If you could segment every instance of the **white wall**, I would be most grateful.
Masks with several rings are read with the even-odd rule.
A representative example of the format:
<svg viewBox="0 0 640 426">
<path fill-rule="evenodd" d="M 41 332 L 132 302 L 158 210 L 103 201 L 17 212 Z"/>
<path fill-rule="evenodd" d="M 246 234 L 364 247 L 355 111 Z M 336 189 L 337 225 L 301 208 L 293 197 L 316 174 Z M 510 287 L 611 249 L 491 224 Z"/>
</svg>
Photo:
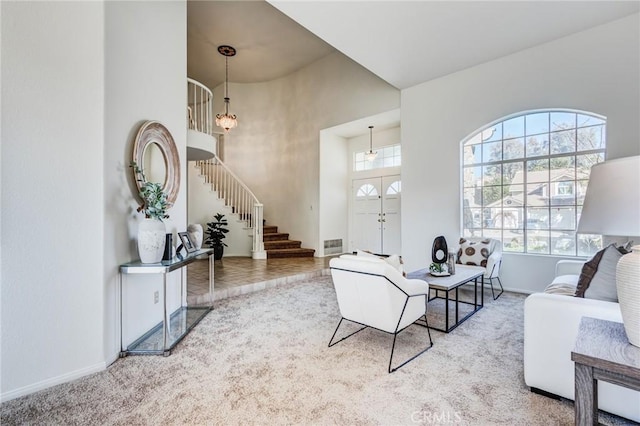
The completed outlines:
<svg viewBox="0 0 640 426">
<path fill-rule="evenodd" d="M 343 252 L 347 250 L 348 240 L 348 210 L 349 192 L 348 188 L 350 164 L 347 139 L 334 134 L 329 130 L 324 130 L 320 132 L 319 199 L 319 242 L 317 256 L 321 257 L 325 256 L 324 245 L 324 240 L 342 239 Z"/>
<path fill-rule="evenodd" d="M 104 161 L 105 175 L 104 198 L 104 278 L 107 311 L 104 330 L 105 356 L 108 362 L 115 360 L 120 349 L 119 316 L 118 265 L 138 258 L 136 244 L 137 226 L 144 216 L 136 212 L 135 185 L 129 166 L 131 160 L 135 136 L 141 124 L 147 120 L 159 121 L 167 128 L 173 137 L 179 152 L 181 181 L 178 196 L 165 223 L 168 232 L 172 232 L 177 242 L 177 232 L 186 231 L 187 174 L 186 149 L 186 86 L 186 5 L 185 1 L 149 2 L 144 1 L 124 2 L 107 1 L 105 5 L 105 63 L 106 67 L 105 84 L 105 138 Z M 124 277 L 123 320 L 126 330 L 125 345 L 162 319 L 162 303 L 154 304 L 154 291 L 162 292 L 162 276 L 131 276 Z M 177 308 L 181 270 L 170 273 L 171 310 Z"/>
<path fill-rule="evenodd" d="M 403 191 L 402 219 L 403 255 L 408 270 L 425 267 L 434 237 L 444 235 L 450 244 L 458 240 L 460 232 L 460 141 L 484 125 L 512 113 L 540 108 L 563 107 L 589 111 L 607 116 L 607 158 L 611 159 L 640 153 L 640 132 L 638 121 L 640 114 L 640 35 L 638 14 L 576 34 L 407 89 L 402 91 Z M 526 292 L 542 290 L 551 280 L 556 257 L 508 255 L 504 256 L 502 277 L 505 287 Z"/>
<path fill-rule="evenodd" d="M 105 368 L 104 343 L 105 314 L 103 225 L 104 221 L 103 173 L 104 129 L 104 10 L 101 2 L 1 2 L 2 16 L 2 200 L 2 227 L 1 386 L 1 399 L 5 400 Z"/>
<path fill-rule="evenodd" d="M 198 223 L 202 225 L 204 234 L 207 229 L 207 223 L 214 220 L 213 216 L 217 213 L 223 214 L 229 223 L 228 230 L 224 243 L 228 245 L 224 249 L 224 256 L 232 256 L 251 257 L 252 245 L 251 231 L 245 228 L 245 222 L 239 220 L 238 214 L 233 214 L 230 207 L 224 205 L 224 199 L 218 199 L 217 193 L 211 190 L 211 185 L 205 182 L 203 177 L 199 175 L 199 170 L 195 166 L 195 162 L 188 162 L 188 220 L 189 224 Z M 207 246 L 204 242 L 206 235 L 203 235 L 203 246 Z"/>
<path fill-rule="evenodd" d="M 224 138 L 225 162 L 252 190 L 264 205 L 266 223 L 277 225 L 293 239 L 302 241 L 304 247 L 319 249 L 319 167 L 320 161 L 319 134 L 322 129 L 394 109 L 399 107 L 399 91 L 337 51 L 286 77 L 265 83 L 229 85 L 230 112 L 238 115 L 239 125 Z M 214 92 L 215 112 L 223 110 L 221 92 L 218 87 Z M 233 63 L 230 59 L 230 80 L 233 81 Z M 237 55 L 243 55 L 240 48 Z"/>
<path fill-rule="evenodd" d="M 143 120 L 157 119 L 171 130 L 181 156 L 183 186 L 186 181 L 186 5 L 183 1 L 161 2 L 1 2 L 2 18 L 2 297 L 1 399 L 9 399 L 100 370 L 116 358 L 120 349 L 119 320 L 118 265 L 137 258 L 134 240 L 140 215 L 135 212 L 134 187 L 128 167 L 135 133 Z M 141 300 L 139 309 L 131 311 L 130 316 L 137 325 L 161 320 L 141 313 L 158 311 L 152 304 L 153 290 L 159 288 L 157 280 L 142 281 L 133 292 Z M 186 230 L 186 193 L 183 189 L 170 213 L 169 229 Z"/>
</svg>

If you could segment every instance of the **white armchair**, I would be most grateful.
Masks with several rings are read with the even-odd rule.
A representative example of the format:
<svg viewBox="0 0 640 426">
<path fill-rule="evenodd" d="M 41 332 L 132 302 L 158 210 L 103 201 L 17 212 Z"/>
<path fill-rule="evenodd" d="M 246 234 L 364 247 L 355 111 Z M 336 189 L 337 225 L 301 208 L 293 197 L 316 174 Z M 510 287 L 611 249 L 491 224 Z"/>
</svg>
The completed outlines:
<svg viewBox="0 0 640 426">
<path fill-rule="evenodd" d="M 485 272 L 483 276 L 483 287 L 485 282 L 489 281 L 494 301 L 501 296 L 504 290 L 499 276 L 502 259 L 502 241 L 491 238 L 465 238 L 460 238 L 460 246 L 458 252 L 458 256 L 457 263 L 481 266 L 485 268 Z M 464 249 L 483 246 L 480 250 L 477 250 L 476 254 L 466 254 Z M 494 289 L 493 280 L 497 280 L 500 287 L 500 292 L 496 295 Z M 481 255 L 482 250 L 488 250 L 487 256 Z"/>
<path fill-rule="evenodd" d="M 330 347 L 369 327 L 394 335 L 388 369 L 390 374 L 423 353 L 433 346 L 427 322 L 426 313 L 429 289 L 428 283 L 421 280 L 407 279 L 395 268 L 383 260 L 350 255 L 345 255 L 330 260 L 331 272 L 341 316 L 340 321 L 329 343 Z M 392 364 L 397 334 L 424 317 L 425 324 L 415 323 L 426 327 L 429 338 L 429 345 L 417 354 L 392 369 Z M 364 326 L 356 331 L 334 342 L 339 328 L 345 320 Z"/>
</svg>

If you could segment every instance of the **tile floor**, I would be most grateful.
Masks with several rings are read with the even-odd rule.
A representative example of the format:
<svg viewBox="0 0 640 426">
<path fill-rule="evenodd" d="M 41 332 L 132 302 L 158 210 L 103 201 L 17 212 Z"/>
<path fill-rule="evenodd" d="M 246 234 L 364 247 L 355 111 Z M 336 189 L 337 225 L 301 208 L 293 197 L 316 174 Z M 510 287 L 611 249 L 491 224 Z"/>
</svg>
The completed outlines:
<svg viewBox="0 0 640 426">
<path fill-rule="evenodd" d="M 238 295 L 244 294 L 301 280 L 329 274 L 329 261 L 332 257 L 316 258 L 292 258 L 257 260 L 246 257 L 225 257 L 222 259 L 214 262 L 214 301 Z M 208 293 L 208 260 L 198 260 L 187 266 L 187 277 L 188 303 L 190 306 L 210 303 L 212 301 Z"/>
</svg>

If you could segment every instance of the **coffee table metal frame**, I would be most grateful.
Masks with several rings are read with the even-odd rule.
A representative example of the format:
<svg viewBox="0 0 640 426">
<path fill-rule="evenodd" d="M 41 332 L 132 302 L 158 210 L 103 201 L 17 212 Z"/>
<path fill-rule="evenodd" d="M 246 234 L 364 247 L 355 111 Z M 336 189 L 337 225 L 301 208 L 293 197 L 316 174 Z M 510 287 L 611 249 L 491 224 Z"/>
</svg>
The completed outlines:
<svg viewBox="0 0 640 426">
<path fill-rule="evenodd" d="M 428 283 L 430 290 L 435 290 L 435 296 L 429 297 L 429 301 L 442 298 L 445 302 L 445 325 L 443 329 L 429 324 L 429 328 L 442 332 L 449 333 L 478 311 L 484 306 L 484 294 L 482 285 L 478 286 L 478 279 L 483 276 L 485 269 L 481 267 L 462 265 L 456 265 L 456 274 L 443 277 L 437 277 L 430 274 L 428 268 L 422 269 L 409 273 L 407 278 L 420 279 Z M 459 291 L 460 287 L 473 281 L 474 287 L 474 299 L 473 303 L 459 299 Z M 474 306 L 474 309 L 461 318 L 459 316 L 459 304 L 461 303 Z M 449 301 L 455 301 L 455 323 L 449 326 Z M 450 293 L 455 290 L 455 299 L 450 299 Z M 478 305 L 478 290 L 480 290 L 480 302 Z"/>
</svg>

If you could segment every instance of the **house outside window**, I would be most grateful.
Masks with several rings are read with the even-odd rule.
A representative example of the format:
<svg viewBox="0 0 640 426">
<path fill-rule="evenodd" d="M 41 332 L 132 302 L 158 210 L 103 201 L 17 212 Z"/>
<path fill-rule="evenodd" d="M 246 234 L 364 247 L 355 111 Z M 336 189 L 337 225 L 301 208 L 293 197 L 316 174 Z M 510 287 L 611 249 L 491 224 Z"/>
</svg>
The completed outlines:
<svg viewBox="0 0 640 426">
<path fill-rule="evenodd" d="M 401 166 L 401 144 L 396 144 L 390 146 L 380 147 L 376 149 L 377 155 L 375 160 L 371 162 L 366 160 L 366 155 L 368 151 L 355 152 L 354 155 L 353 171 L 360 171 L 390 167 L 396 167 Z"/>
<path fill-rule="evenodd" d="M 590 256 L 602 247 L 602 236 L 576 234 L 591 167 L 605 159 L 606 137 L 606 118 L 598 115 L 581 111 L 555 110 L 535 111 L 508 117 L 485 127 L 462 142 L 462 235 L 466 237 L 489 237 L 501 240 L 505 252 L 574 256 Z"/>
</svg>

